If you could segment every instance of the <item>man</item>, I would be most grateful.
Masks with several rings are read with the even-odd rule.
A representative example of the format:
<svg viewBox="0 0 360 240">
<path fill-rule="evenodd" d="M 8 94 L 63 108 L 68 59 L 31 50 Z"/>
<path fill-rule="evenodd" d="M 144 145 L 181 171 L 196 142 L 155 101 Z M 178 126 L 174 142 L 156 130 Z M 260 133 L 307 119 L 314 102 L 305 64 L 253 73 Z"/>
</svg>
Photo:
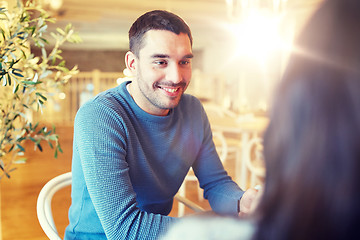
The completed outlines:
<svg viewBox="0 0 360 240">
<path fill-rule="evenodd" d="M 100 94 L 80 108 L 76 116 L 74 129 L 72 203 L 69 212 L 70 223 L 66 230 L 66 239 L 155 239 L 165 232 L 169 225 L 178 219 L 167 216 L 171 211 L 173 200 L 189 169 L 192 165 L 205 195 L 215 213 L 237 215 L 241 209 L 245 213 L 256 193 L 248 192 L 242 198 L 243 192 L 226 173 L 216 152 L 209 123 L 203 108 L 196 98 L 184 93 L 190 81 L 191 76 L 192 46 L 192 36 L 189 28 L 183 20 L 174 14 L 164 11 L 153 11 L 145 14 L 136 20 L 129 31 L 130 50 L 125 57 L 126 67 L 133 75 L 135 79 Z"/>
</svg>

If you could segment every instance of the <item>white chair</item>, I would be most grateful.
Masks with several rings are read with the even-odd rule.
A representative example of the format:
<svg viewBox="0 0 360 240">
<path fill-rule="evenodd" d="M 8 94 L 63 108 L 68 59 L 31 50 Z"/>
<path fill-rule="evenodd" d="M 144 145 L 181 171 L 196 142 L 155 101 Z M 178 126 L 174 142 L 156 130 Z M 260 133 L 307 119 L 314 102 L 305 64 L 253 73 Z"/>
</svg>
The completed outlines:
<svg viewBox="0 0 360 240">
<path fill-rule="evenodd" d="M 53 197 L 56 192 L 65 187 L 71 185 L 72 179 L 72 172 L 68 172 L 55 177 L 48 182 L 47 182 L 41 190 L 38 197 L 37 202 L 37 216 L 40 224 L 43 230 L 47 236 L 50 240 L 61 240 L 61 239 L 58 233 L 53 219 L 51 202 Z"/>
<path fill-rule="evenodd" d="M 47 236 L 50 240 L 62 240 L 58 233 L 53 219 L 51 202 L 53 197 L 56 192 L 65 187 L 71 185 L 72 181 L 72 172 L 68 172 L 55 177 L 46 183 L 39 193 L 37 201 L 37 216 L 40 224 L 43 230 Z M 191 209 L 196 212 L 200 212 L 205 211 L 204 209 L 187 199 L 181 196 L 177 195 L 176 194 L 175 199 Z"/>
<path fill-rule="evenodd" d="M 263 152 L 262 138 L 258 137 L 254 137 L 249 141 L 244 150 L 246 154 L 246 158 L 244 160 L 245 166 L 249 172 L 250 174 L 250 178 L 248 183 L 247 181 L 247 187 L 254 187 L 255 185 L 262 184 L 263 180 L 265 176 L 265 170 Z"/>
</svg>

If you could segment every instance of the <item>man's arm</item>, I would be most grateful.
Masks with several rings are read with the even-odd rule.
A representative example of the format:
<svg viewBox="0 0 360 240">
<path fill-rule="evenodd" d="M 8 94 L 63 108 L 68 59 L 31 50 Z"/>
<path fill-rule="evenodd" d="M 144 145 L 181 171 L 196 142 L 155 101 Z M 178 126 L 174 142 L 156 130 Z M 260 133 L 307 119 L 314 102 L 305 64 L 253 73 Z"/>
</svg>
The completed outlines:
<svg viewBox="0 0 360 240">
<path fill-rule="evenodd" d="M 100 104 L 93 103 L 92 106 L 87 106 L 81 109 L 78 114 L 75 123 L 75 132 L 76 140 L 75 145 L 78 151 L 86 184 L 93 204 L 102 226 L 108 239 L 156 239 L 158 235 L 165 231 L 173 218 L 158 214 L 154 214 L 142 211 L 138 207 L 134 190 L 129 175 L 129 168 L 125 158 L 126 154 L 126 133 L 120 118 L 113 117 L 120 114 L 116 111 Z"/>
<path fill-rule="evenodd" d="M 197 158 L 193 165 L 194 171 L 200 182 L 200 187 L 204 189 L 204 196 L 209 202 L 213 211 L 219 214 L 234 215 L 238 215 L 238 202 L 241 198 L 244 192 L 239 187 L 231 178 L 225 170 L 217 153 L 212 137 L 211 127 L 205 112 L 202 108 L 202 117 L 203 121 L 201 126 L 204 130 L 202 145 Z"/>
</svg>

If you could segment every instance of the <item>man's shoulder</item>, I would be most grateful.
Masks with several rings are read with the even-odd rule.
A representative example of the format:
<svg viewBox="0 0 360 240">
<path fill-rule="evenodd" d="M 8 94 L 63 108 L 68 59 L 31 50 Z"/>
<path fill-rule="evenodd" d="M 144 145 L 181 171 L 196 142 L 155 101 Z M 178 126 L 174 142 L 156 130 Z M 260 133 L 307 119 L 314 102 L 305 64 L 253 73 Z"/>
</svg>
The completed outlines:
<svg viewBox="0 0 360 240">
<path fill-rule="evenodd" d="M 110 107 L 114 105 L 117 107 L 122 104 L 121 103 L 123 100 L 124 102 L 121 91 L 120 86 L 116 86 L 118 87 L 111 88 L 104 91 L 98 94 L 92 99 L 85 104 L 84 105 L 88 107 L 99 105 L 102 105 Z"/>
<path fill-rule="evenodd" d="M 201 107 L 202 105 L 199 99 L 196 97 L 192 95 L 188 94 L 184 94 L 182 97 L 182 99 L 180 103 L 181 104 L 186 105 L 184 106 L 189 106 L 194 108 L 195 107 Z"/>
<path fill-rule="evenodd" d="M 94 115 L 94 117 L 101 113 L 106 115 L 106 113 L 112 114 L 115 112 L 119 112 L 123 111 L 123 106 L 125 101 L 123 97 L 121 96 L 121 92 L 119 88 L 121 86 L 117 86 L 117 87 L 106 90 L 100 93 L 90 100 L 88 101 L 80 107 L 77 113 L 77 115 Z"/>
</svg>

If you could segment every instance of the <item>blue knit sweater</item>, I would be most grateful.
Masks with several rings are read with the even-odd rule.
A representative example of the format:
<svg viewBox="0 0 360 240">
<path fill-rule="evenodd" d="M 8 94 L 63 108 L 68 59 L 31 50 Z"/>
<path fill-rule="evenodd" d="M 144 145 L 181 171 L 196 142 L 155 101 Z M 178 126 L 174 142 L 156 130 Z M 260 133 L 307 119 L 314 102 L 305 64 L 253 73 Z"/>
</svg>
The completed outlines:
<svg viewBox="0 0 360 240">
<path fill-rule="evenodd" d="M 73 178 L 72 185 L 72 204 L 69 210 L 69 219 L 70 223 L 65 234 L 66 239 L 156 239 L 167 230 L 170 223 L 178 219 L 167 216 L 171 210 L 174 197 L 182 183 L 191 165 L 204 191 L 204 195 L 215 212 L 229 214 L 237 214 L 237 202 L 243 193 L 227 174 L 222 165 L 214 146 L 209 122 L 201 104 L 195 97 L 185 94 L 176 108 L 172 109 L 167 116 L 156 116 L 148 114 L 138 107 L 126 89 L 127 81 L 119 86 L 101 93 L 80 108 L 75 118 L 72 169 Z"/>
</svg>

